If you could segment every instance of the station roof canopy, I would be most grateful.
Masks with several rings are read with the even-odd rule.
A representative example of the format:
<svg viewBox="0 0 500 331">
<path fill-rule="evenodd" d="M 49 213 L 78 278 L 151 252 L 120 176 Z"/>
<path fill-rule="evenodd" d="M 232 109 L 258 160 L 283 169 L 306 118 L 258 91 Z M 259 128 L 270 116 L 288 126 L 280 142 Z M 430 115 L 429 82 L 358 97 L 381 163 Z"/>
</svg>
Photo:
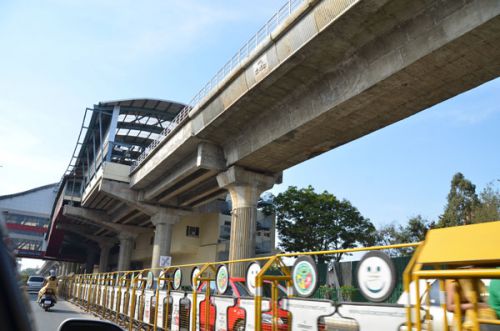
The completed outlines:
<svg viewBox="0 0 500 331">
<path fill-rule="evenodd" d="M 162 133 L 174 118 L 186 105 L 173 101 L 154 99 L 126 99 L 112 101 L 100 102 L 92 107 L 86 109 L 77 143 L 69 165 L 65 175 L 80 177 L 87 173 L 95 165 L 99 165 L 103 160 L 130 165 L 152 142 L 160 137 Z M 120 110 L 114 113 L 115 108 Z"/>
</svg>

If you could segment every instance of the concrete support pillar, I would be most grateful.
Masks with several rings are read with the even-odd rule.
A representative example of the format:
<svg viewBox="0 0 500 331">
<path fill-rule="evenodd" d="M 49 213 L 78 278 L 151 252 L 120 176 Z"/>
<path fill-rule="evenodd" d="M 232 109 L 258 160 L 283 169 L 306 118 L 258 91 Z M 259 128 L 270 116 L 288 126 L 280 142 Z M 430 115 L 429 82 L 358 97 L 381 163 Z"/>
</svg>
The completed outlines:
<svg viewBox="0 0 500 331">
<path fill-rule="evenodd" d="M 109 254 L 111 249 L 114 245 L 114 243 L 110 242 L 101 242 L 99 243 L 100 251 L 99 268 L 99 272 L 107 272 L 108 270 L 108 266 Z"/>
<path fill-rule="evenodd" d="M 121 232 L 118 236 L 119 240 L 119 245 L 120 247 L 118 261 L 118 271 L 122 271 L 129 270 L 130 268 L 131 259 L 133 247 L 134 242 L 136 238 L 136 235 L 129 233 L 125 232 Z"/>
<path fill-rule="evenodd" d="M 97 251 L 95 247 L 90 245 L 87 248 L 87 257 L 85 265 L 85 273 L 93 273 L 93 270 L 95 262 L 95 256 Z"/>
<path fill-rule="evenodd" d="M 217 179 L 219 186 L 225 188 L 229 191 L 232 202 L 231 229 L 230 238 L 229 259 L 232 260 L 255 257 L 256 220 L 257 214 L 257 202 L 262 192 L 269 189 L 274 185 L 277 178 L 249 171 L 239 167 L 233 166 L 226 171 L 218 175 Z M 244 277 L 246 263 L 237 263 L 229 266 L 231 276 L 236 277 Z"/>
<path fill-rule="evenodd" d="M 180 220 L 181 213 L 171 210 L 163 210 L 163 209 L 151 217 L 151 221 L 155 226 L 155 231 L 153 248 L 152 257 L 151 268 L 160 268 L 160 256 L 169 256 L 170 254 L 172 235 L 173 225 Z M 155 275 L 159 274 L 159 270 L 154 270 Z"/>
</svg>

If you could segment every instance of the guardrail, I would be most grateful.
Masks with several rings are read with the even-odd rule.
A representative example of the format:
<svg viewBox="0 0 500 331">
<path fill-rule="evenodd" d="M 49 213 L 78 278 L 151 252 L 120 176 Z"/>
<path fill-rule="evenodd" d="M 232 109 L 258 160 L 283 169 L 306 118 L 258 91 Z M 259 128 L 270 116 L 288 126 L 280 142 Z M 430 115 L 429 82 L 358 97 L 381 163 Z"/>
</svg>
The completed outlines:
<svg viewBox="0 0 500 331">
<path fill-rule="evenodd" d="M 66 278 L 63 284 L 63 295 L 90 312 L 94 312 L 104 318 L 125 326 L 130 330 L 210 330 L 214 329 L 239 330 L 289 330 L 298 329 L 297 323 L 309 323 L 312 330 L 325 329 L 325 316 L 335 314 L 340 304 L 326 299 L 318 300 L 310 298 L 317 289 L 319 280 L 315 263 L 311 257 L 318 256 L 330 256 L 341 253 L 369 252 L 398 249 L 418 246 L 418 243 L 313 252 L 291 253 L 278 254 L 273 256 L 238 260 L 179 265 L 163 268 L 76 275 Z M 229 277 L 229 266 L 243 263 L 248 265 L 245 279 Z M 188 288 L 183 291 L 182 272 L 191 269 Z M 293 261 L 293 269 L 288 265 Z"/>
<path fill-rule="evenodd" d="M 253 51 L 282 23 L 303 3 L 307 0 L 289 0 L 256 32 L 238 51 L 205 85 L 177 115 L 162 132 L 159 137 L 148 146 L 140 156 L 135 160 L 131 166 L 131 172 L 135 170 L 161 142 L 167 138 L 173 131 L 176 127 L 184 123 L 188 116 L 189 111 L 200 103 L 202 99 L 210 93 L 222 81 L 236 68 L 245 60 L 250 57 Z"/>
</svg>

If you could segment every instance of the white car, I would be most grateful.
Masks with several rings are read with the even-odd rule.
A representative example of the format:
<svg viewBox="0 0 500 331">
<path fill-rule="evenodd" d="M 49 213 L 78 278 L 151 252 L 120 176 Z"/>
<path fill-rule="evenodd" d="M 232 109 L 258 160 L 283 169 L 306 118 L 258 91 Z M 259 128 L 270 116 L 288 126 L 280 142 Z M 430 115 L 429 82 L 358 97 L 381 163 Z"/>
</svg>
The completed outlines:
<svg viewBox="0 0 500 331">
<path fill-rule="evenodd" d="M 27 285 L 27 291 L 30 292 L 37 292 L 43 287 L 44 279 L 42 276 L 37 275 L 33 275 L 28 278 Z"/>
</svg>

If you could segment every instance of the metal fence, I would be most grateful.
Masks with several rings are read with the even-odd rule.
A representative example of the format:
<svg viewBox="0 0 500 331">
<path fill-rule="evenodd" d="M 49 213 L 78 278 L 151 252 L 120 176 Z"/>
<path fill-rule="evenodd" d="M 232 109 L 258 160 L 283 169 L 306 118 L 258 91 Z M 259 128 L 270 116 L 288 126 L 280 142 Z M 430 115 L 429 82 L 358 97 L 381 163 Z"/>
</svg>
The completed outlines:
<svg viewBox="0 0 500 331">
<path fill-rule="evenodd" d="M 419 244 L 404 244 L 400 245 L 381 246 L 330 251 L 278 254 L 273 256 L 240 260 L 181 265 L 158 269 L 149 269 L 103 273 L 74 275 L 63 280 L 61 294 L 88 311 L 127 327 L 130 330 L 229 330 L 286 330 L 297 329 L 296 325 L 298 318 L 292 318 L 301 311 L 320 316 L 330 315 L 348 298 L 335 295 L 318 299 L 318 293 L 324 294 L 324 286 L 314 290 L 315 295 L 301 296 L 294 290 L 295 265 L 303 259 L 316 256 L 331 256 L 338 253 L 345 253 L 379 251 L 417 246 Z M 254 274 L 247 270 L 246 279 L 230 277 L 232 289 L 224 292 L 219 289 L 220 269 L 235 264 L 256 264 L 260 265 Z M 328 318 L 319 318 L 312 328 L 324 330 L 329 323 L 336 323 L 336 330 L 355 330 L 360 328 L 351 320 L 331 322 Z M 181 281 L 182 270 L 190 276 L 184 278 L 192 286 Z M 293 306 L 298 304 L 308 307 L 298 310 Z M 223 323 L 224 327 L 219 327 L 219 323 Z M 294 268 L 289 267 L 293 261 Z M 404 323 L 404 319 L 397 322 Z M 317 272 L 315 277 L 320 278 Z"/>
<path fill-rule="evenodd" d="M 306 0 L 289 0 L 265 23 L 238 51 L 203 87 L 178 114 L 163 131 L 159 137 L 151 143 L 137 159 L 133 163 L 131 167 L 131 171 L 137 168 L 157 146 L 171 134 L 175 128 L 184 123 L 188 116 L 189 111 L 195 107 L 213 90 L 217 88 L 218 84 L 231 74 L 242 62 L 249 58 L 252 54 L 266 39 L 274 31 L 289 17 L 290 17 L 301 4 L 306 2 Z"/>
</svg>

